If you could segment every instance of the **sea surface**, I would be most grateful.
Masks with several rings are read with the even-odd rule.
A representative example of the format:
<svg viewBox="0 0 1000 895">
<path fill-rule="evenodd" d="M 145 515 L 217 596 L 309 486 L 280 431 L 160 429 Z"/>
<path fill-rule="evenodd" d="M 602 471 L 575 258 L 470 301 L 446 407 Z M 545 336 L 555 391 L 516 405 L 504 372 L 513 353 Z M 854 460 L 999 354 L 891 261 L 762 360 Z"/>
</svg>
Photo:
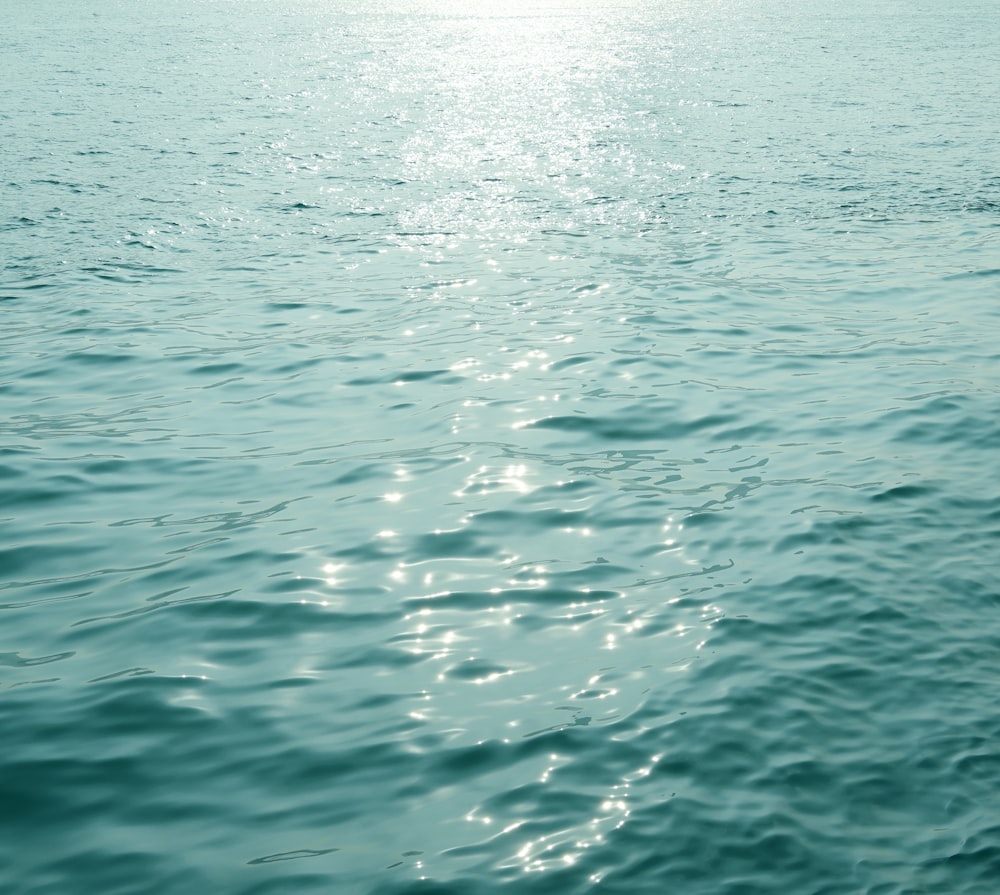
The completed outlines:
<svg viewBox="0 0 1000 895">
<path fill-rule="evenodd" d="M 514 895 L 995 895 L 1000 889 L 1000 12 L 994 0 L 781 0 L 282 0 L 7 1 L 0 38 L 0 884 L 3 895 Z"/>
</svg>

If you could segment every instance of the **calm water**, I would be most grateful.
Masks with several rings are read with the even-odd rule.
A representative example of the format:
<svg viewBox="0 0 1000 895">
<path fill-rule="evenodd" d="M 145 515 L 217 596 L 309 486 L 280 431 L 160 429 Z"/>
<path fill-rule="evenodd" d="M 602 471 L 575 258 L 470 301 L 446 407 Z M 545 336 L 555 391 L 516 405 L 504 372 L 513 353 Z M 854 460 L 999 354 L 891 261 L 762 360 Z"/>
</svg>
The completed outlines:
<svg viewBox="0 0 1000 895">
<path fill-rule="evenodd" d="M 625 895 L 992 895 L 1000 890 L 1000 286 L 1000 18 L 995 2 L 783 3 L 772 0 L 482 2 L 58 2 L 8 3 L 0 43 L 0 261 L 0 890 L 19 895 L 225 893 L 621 893 Z"/>
</svg>

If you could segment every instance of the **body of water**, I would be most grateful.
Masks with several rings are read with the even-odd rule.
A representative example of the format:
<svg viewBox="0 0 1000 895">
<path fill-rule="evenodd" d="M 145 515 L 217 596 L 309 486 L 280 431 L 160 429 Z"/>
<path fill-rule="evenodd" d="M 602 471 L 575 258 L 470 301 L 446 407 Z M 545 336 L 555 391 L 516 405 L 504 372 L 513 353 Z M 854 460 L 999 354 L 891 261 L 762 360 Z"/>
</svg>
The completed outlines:
<svg viewBox="0 0 1000 895">
<path fill-rule="evenodd" d="M 127 2 L 7 4 L 0 66 L 0 889 L 12 895 L 311 895 L 315 893 L 620 893 L 624 895 L 991 895 L 1000 890 L 1000 219 L 1000 17 L 995 2 L 586 1 Z"/>
</svg>

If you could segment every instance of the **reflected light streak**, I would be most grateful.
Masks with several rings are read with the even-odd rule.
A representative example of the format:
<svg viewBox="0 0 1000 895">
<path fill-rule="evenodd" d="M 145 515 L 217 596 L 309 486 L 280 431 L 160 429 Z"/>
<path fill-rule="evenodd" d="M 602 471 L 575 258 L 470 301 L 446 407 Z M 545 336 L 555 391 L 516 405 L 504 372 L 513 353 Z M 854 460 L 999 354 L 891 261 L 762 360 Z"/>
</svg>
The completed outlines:
<svg viewBox="0 0 1000 895">
<path fill-rule="evenodd" d="M 451 365 L 450 370 L 454 372 L 461 372 L 471 368 L 481 366 L 481 362 L 477 359 L 472 357 L 467 357 Z M 469 402 L 465 402 L 466 406 L 468 406 Z"/>
<path fill-rule="evenodd" d="M 492 672 L 484 677 L 478 678 L 473 680 L 474 685 L 482 685 L 487 683 L 491 683 L 501 678 L 513 675 L 513 669 L 501 672 Z"/>
<path fill-rule="evenodd" d="M 337 564 L 329 562 L 322 567 L 322 571 L 326 577 L 324 580 L 325 584 L 330 587 L 337 587 L 342 579 L 342 577 L 337 577 L 337 573 L 345 568 L 345 564 Z"/>
<path fill-rule="evenodd" d="M 607 845 L 609 832 L 620 829 L 627 823 L 631 813 L 629 791 L 632 782 L 647 777 L 663 757 L 662 752 L 650 756 L 644 764 L 624 776 L 619 783 L 612 785 L 608 794 L 598 802 L 595 815 L 577 826 L 548 833 L 523 842 L 507 862 L 508 866 L 519 866 L 524 873 L 536 873 L 559 869 L 573 864 L 579 860 L 588 849 L 599 848 Z M 546 783 L 558 765 L 558 756 L 552 755 L 553 765 L 547 768 L 540 779 Z M 588 877 L 593 881 L 599 881 L 604 871 L 600 871 Z"/>
<path fill-rule="evenodd" d="M 507 584 L 515 588 L 545 588 L 548 584 L 548 579 L 540 578 L 521 579 L 513 578 L 508 580 Z"/>
<path fill-rule="evenodd" d="M 535 425 L 543 419 L 549 418 L 547 417 L 541 417 L 525 420 L 518 420 L 510 426 L 514 430 L 518 430 Z"/>
<path fill-rule="evenodd" d="M 593 530 L 589 527 L 576 528 L 574 527 L 567 527 L 562 530 L 568 534 L 577 533 L 584 537 L 590 537 L 594 534 Z"/>
<path fill-rule="evenodd" d="M 532 485 L 527 481 L 532 472 L 526 464 L 509 464 L 501 470 L 495 470 L 487 465 L 482 465 L 473 473 L 466 477 L 463 487 L 453 493 L 457 496 L 463 497 L 489 494 L 507 490 L 522 494 L 528 494 L 535 490 L 537 486 Z"/>
</svg>

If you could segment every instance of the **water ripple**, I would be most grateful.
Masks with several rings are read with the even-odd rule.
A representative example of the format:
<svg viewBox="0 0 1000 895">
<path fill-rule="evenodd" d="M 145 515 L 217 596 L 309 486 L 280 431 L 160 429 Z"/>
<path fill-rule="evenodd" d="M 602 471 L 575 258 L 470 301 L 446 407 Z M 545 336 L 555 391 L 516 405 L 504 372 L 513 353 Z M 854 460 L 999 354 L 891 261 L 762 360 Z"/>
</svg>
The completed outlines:
<svg viewBox="0 0 1000 895">
<path fill-rule="evenodd" d="M 68 10 L 43 0 L 11 11 L 0 45 L 13 63 L 0 91 L 8 135 L 0 351 L 0 857 L 11 892 L 488 893 L 993 893 L 999 876 L 997 674 L 995 548 L 1000 532 L 996 278 L 998 189 L 989 114 L 996 105 L 996 11 L 977 0 L 954 10 L 722 4 L 376 4 L 196 4 Z"/>
</svg>

